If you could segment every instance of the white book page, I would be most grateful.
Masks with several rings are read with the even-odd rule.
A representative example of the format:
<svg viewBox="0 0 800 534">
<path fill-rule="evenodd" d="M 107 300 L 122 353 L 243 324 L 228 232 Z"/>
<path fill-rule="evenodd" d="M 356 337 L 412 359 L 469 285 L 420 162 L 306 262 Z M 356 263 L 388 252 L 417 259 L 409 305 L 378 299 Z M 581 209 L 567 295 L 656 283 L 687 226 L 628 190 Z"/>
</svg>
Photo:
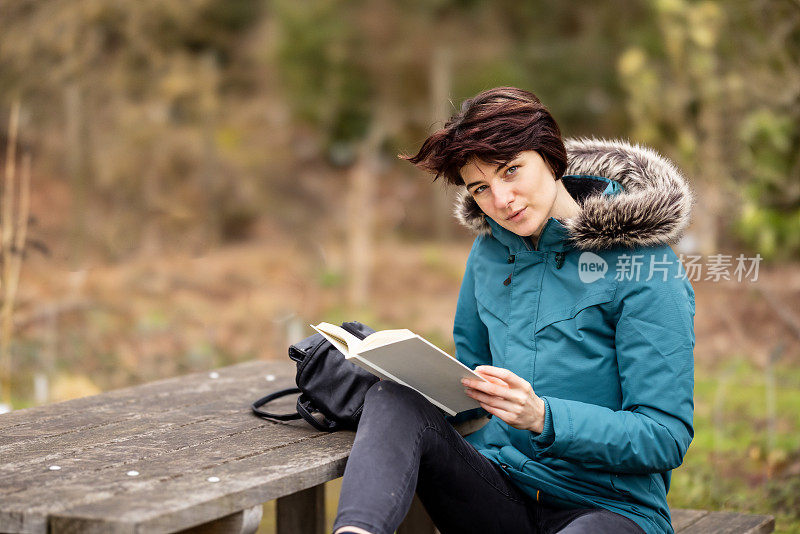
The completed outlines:
<svg viewBox="0 0 800 534">
<path fill-rule="evenodd" d="M 321 322 L 318 326 L 309 325 L 334 345 L 334 347 L 348 358 L 357 351 L 357 347 L 361 340 L 355 336 L 338 326 L 325 322 Z"/>
<path fill-rule="evenodd" d="M 363 352 L 368 349 L 396 342 L 415 337 L 414 333 L 407 329 L 395 329 L 393 330 L 385 330 L 372 333 L 359 343 L 358 352 Z"/>
</svg>

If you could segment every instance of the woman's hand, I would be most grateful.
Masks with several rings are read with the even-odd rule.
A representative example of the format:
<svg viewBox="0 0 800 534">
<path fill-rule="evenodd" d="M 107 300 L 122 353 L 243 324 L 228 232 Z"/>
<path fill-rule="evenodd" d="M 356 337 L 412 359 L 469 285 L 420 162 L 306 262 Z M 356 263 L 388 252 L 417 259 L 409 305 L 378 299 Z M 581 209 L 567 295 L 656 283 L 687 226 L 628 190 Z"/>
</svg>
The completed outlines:
<svg viewBox="0 0 800 534">
<path fill-rule="evenodd" d="M 462 379 L 462 383 L 466 388 L 466 394 L 479 402 L 482 408 L 491 414 L 498 417 L 511 426 L 520 429 L 541 433 L 543 429 L 545 408 L 544 401 L 536 395 L 530 383 L 506 369 L 492 366 L 477 366 L 475 372 L 490 382 L 486 383 L 476 380 Z"/>
</svg>

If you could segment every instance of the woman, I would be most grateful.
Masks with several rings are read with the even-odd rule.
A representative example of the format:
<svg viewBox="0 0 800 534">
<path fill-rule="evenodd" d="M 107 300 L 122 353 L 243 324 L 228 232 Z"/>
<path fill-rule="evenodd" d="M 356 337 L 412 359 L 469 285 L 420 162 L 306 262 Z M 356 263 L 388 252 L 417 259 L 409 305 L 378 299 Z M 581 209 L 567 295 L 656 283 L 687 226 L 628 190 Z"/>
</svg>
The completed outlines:
<svg viewBox="0 0 800 534">
<path fill-rule="evenodd" d="M 653 151 L 624 143 L 595 140 L 568 140 L 564 147 L 557 124 L 534 94 L 514 88 L 496 88 L 465 101 L 459 113 L 425 141 L 418 154 L 406 159 L 452 184 L 466 186 L 456 208 L 459 220 L 478 234 L 470 252 L 457 305 L 454 329 L 457 358 L 486 378 L 489 382 L 466 381 L 466 391 L 492 417 L 487 424 L 464 440 L 437 410 L 414 391 L 383 380 L 370 389 L 344 477 L 335 532 L 392 533 L 406 514 L 415 490 L 441 532 L 591 532 L 596 533 L 673 532 L 666 500 L 671 470 L 679 466 L 692 438 L 693 391 L 694 293 L 669 245 L 687 225 L 693 195 L 678 171 Z"/>
</svg>

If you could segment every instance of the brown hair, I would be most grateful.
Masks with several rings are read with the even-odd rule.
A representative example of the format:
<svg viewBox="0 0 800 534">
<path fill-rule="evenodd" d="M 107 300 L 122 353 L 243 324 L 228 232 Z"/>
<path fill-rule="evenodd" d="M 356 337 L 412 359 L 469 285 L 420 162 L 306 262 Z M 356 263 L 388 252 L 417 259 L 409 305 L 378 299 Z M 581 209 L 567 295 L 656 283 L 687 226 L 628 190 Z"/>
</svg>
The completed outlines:
<svg viewBox="0 0 800 534">
<path fill-rule="evenodd" d="M 547 109 L 533 93 L 513 87 L 500 87 L 485 91 L 462 103 L 460 111 L 448 120 L 444 127 L 428 137 L 416 155 L 412 156 L 402 155 L 398 156 L 426 171 L 435 174 L 434 181 L 442 175 L 449 184 L 464 185 L 459 170 L 474 157 L 487 163 L 498 164 L 507 162 L 521 152 L 527 150 L 536 150 L 550 167 L 558 181 L 563 175 L 567 165 L 567 158 L 559 127 Z"/>
</svg>

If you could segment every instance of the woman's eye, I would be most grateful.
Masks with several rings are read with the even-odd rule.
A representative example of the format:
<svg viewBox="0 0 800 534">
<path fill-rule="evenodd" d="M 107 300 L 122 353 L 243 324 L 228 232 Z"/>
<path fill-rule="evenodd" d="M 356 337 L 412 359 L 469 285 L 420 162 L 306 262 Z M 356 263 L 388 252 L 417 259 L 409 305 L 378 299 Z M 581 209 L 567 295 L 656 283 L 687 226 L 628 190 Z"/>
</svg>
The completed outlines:
<svg viewBox="0 0 800 534">
<path fill-rule="evenodd" d="M 476 195 L 484 191 L 487 186 L 483 185 L 478 187 L 473 190 L 473 195 Z"/>
<path fill-rule="evenodd" d="M 506 171 L 506 175 L 510 175 L 515 173 L 518 168 L 517 164 L 512 166 L 510 166 Z"/>
</svg>

